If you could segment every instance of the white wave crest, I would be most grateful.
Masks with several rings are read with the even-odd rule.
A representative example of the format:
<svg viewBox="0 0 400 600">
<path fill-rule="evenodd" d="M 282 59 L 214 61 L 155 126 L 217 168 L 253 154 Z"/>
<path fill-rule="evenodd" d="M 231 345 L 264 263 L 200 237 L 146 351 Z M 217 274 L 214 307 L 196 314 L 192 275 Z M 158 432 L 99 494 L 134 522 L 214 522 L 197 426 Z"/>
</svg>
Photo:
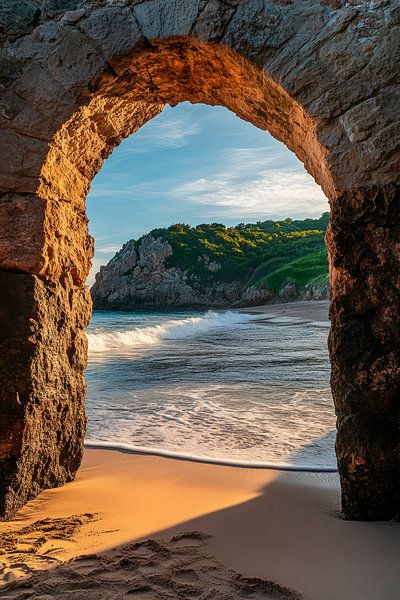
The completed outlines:
<svg viewBox="0 0 400 600">
<path fill-rule="evenodd" d="M 209 311 L 206 315 L 197 317 L 190 317 L 183 319 L 170 319 L 161 324 L 151 326 L 139 327 L 135 327 L 129 330 L 123 331 L 106 332 L 98 330 L 88 333 L 89 349 L 91 353 L 102 353 L 113 350 L 138 346 L 152 346 L 160 344 L 164 340 L 173 339 L 173 340 L 189 338 L 195 335 L 207 333 L 217 328 L 230 328 L 252 319 L 253 317 L 247 314 L 235 313 L 228 311 L 219 313 Z"/>
<path fill-rule="evenodd" d="M 339 471 L 336 466 L 331 466 L 291 464 L 287 462 L 280 463 L 252 460 L 246 460 L 227 458 L 219 458 L 169 450 L 144 446 L 138 446 L 131 444 L 120 442 L 117 443 L 98 440 L 91 440 L 87 439 L 84 444 L 87 448 L 100 450 L 104 449 L 117 451 L 122 453 L 162 457 L 184 461 L 240 468 L 302 472 L 309 472 L 331 474 L 335 474 Z M 337 484 L 336 477 L 325 480 L 325 485 L 336 486 Z"/>
</svg>

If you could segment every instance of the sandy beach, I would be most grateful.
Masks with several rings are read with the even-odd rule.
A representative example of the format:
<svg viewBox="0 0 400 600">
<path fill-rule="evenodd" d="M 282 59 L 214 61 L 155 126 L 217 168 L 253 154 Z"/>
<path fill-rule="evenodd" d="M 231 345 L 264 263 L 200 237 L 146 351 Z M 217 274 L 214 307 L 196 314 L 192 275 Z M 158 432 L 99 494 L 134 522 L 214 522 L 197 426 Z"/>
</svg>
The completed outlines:
<svg viewBox="0 0 400 600">
<path fill-rule="evenodd" d="M 321 300 L 319 301 L 305 301 L 286 303 L 281 303 L 262 305 L 240 309 L 238 309 L 242 312 L 257 314 L 268 316 L 273 315 L 277 317 L 285 317 L 289 318 L 323 322 L 324 321 L 329 321 L 328 311 L 329 311 L 329 300 Z"/>
<path fill-rule="evenodd" d="M 135 453 L 115 448 L 106 449 L 86 447 L 82 466 L 75 481 L 61 488 L 46 491 L 21 510 L 13 521 L 0 524 L 0 599 L 68 600 L 117 599 L 132 596 L 137 600 L 171 600 L 180 598 L 208 600 L 250 599 L 255 600 L 397 600 L 400 596 L 400 573 L 398 568 L 400 525 L 395 523 L 360 523 L 341 519 L 339 478 L 336 472 L 285 471 L 269 468 L 250 468 Z M 271 305 L 245 309 L 264 318 L 327 321 L 328 302 L 322 301 Z"/>
<path fill-rule="evenodd" d="M 400 199 L 400 0 L 0 0 L 0 600 L 389 600 L 400 600 L 400 225 L 398 214 Z"/>
<path fill-rule="evenodd" d="M 396 523 L 355 523 L 342 520 L 339 514 L 339 487 L 337 474 L 281 472 L 272 470 L 225 467 L 157 457 L 141 456 L 109 450 L 87 449 L 77 480 L 59 489 L 46 491 L 20 511 L 12 522 L 0 524 L 1 599 L 124 598 L 128 594 L 137 599 L 190 598 L 214 599 L 251 598 L 256 600 L 296 598 L 320 600 L 397 600 L 400 593 L 400 573 L 398 567 L 400 528 Z"/>
</svg>

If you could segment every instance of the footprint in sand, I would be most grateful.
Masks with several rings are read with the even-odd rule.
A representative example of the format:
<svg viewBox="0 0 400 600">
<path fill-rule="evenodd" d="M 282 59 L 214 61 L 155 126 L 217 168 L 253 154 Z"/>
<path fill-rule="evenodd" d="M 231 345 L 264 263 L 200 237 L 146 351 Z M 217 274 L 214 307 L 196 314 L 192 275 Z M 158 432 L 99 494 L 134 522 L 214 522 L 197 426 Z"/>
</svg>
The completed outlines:
<svg viewBox="0 0 400 600">
<path fill-rule="evenodd" d="M 270 581 L 245 577 L 228 569 L 205 551 L 211 536 L 197 531 L 181 533 L 168 540 L 150 540 L 125 546 L 101 555 L 84 556 L 67 562 L 53 569 L 36 573 L 29 579 L 10 582 L 0 589 L 1 600 L 86 600 L 121 600 L 131 597 L 137 600 L 299 600 L 301 596 L 295 592 Z"/>
<path fill-rule="evenodd" d="M 171 540 L 169 544 L 177 548 L 183 548 L 187 547 L 194 548 L 206 545 L 211 538 L 211 536 L 205 533 L 195 531 L 191 532 L 185 532 L 181 534 L 175 535 Z"/>
<path fill-rule="evenodd" d="M 182 570 L 178 571 L 173 574 L 174 578 L 175 579 L 181 582 L 186 583 L 191 583 L 195 582 L 199 580 L 199 577 L 194 570 L 190 569 L 186 569 L 188 570 Z"/>
</svg>

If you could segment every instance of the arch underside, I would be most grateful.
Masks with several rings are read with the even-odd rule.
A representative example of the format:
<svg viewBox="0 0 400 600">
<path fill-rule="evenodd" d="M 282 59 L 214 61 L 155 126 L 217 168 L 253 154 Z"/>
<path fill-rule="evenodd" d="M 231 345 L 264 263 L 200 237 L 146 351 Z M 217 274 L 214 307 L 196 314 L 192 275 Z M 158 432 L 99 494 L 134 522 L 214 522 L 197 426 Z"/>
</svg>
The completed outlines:
<svg viewBox="0 0 400 600">
<path fill-rule="evenodd" d="M 1 317 L 0 374 L 2 383 L 0 414 L 0 514 L 7 518 L 43 489 L 58 486 L 73 478 L 80 463 L 86 426 L 84 372 L 87 354 L 86 331 L 92 305 L 85 285 L 94 246 L 88 231 L 84 205 L 91 181 L 115 146 L 160 112 L 165 105 L 186 101 L 224 106 L 286 144 L 295 153 L 331 200 L 331 223 L 327 237 L 331 277 L 331 334 L 332 388 L 338 420 L 337 456 L 342 485 L 343 512 L 349 518 L 392 518 L 399 514 L 400 445 L 399 440 L 400 346 L 397 333 L 400 325 L 400 294 L 399 151 L 392 141 L 399 123 L 396 110 L 399 88 L 387 66 L 386 48 L 395 43 L 391 30 L 399 30 L 388 8 L 375 17 L 382 48 L 377 49 L 373 32 L 363 48 L 382 79 L 369 98 L 359 74 L 357 30 L 368 23 L 366 7 L 336 9 L 328 3 L 303 2 L 285 6 L 272 0 L 233 2 L 228 21 L 221 2 L 195 10 L 196 3 L 174 0 L 168 5 L 158 0 L 128 2 L 122 7 L 84 5 L 76 11 L 49 18 L 24 36 L 16 33 L 7 40 L 1 59 L 6 67 L 0 141 L 6 159 L 0 169 L 0 313 Z M 336 47 L 354 67 L 338 75 Z M 160 13 L 169 26 L 161 32 L 153 30 Z M 281 42 L 268 47 L 273 32 Z"/>
</svg>

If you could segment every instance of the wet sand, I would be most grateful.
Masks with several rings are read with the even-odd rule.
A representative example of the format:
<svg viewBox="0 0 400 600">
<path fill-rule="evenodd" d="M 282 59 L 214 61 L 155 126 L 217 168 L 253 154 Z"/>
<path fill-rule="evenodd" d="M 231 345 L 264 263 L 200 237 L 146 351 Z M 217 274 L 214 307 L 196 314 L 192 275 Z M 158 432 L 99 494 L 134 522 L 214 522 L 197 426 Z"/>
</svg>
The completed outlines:
<svg viewBox="0 0 400 600">
<path fill-rule="evenodd" d="M 240 309 L 240 312 L 253 313 L 268 316 L 272 315 L 278 317 L 283 317 L 292 318 L 310 321 L 325 322 L 329 321 L 328 311 L 329 311 L 329 300 L 322 300 L 320 301 L 307 301 L 287 303 L 262 305 Z"/>
</svg>

